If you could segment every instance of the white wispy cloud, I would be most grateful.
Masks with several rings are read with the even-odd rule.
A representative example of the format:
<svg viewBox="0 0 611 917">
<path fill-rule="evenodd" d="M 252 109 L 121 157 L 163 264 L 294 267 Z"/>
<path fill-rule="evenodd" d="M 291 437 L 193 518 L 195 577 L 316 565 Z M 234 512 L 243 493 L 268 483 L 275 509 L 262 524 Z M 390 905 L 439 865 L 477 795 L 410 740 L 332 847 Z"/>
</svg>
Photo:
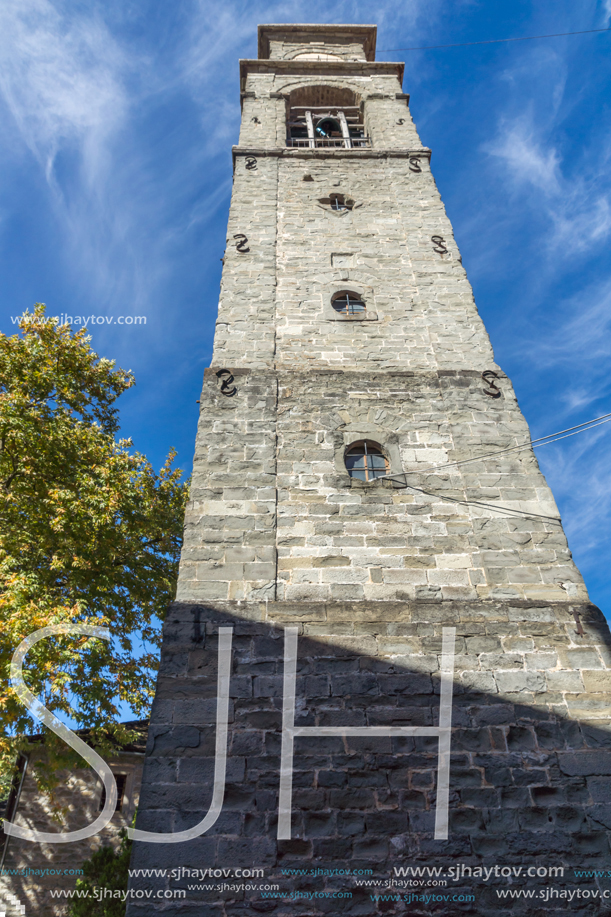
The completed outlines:
<svg viewBox="0 0 611 917">
<path fill-rule="evenodd" d="M 538 450 L 538 459 L 558 504 L 562 506 L 563 523 L 570 544 L 575 552 L 577 562 L 585 575 L 594 571 L 602 558 L 608 556 L 611 551 L 611 469 L 608 458 L 611 441 L 611 424 L 607 424 L 546 450 Z"/>
<path fill-rule="evenodd" d="M 49 0 L 5 0 L 0 9 L 0 84 L 6 104 L 18 127 L 23 140 L 42 166 L 49 182 L 57 187 L 54 175 L 55 160 L 59 150 L 66 146 L 80 150 L 90 181 L 99 167 L 105 140 L 124 120 L 129 105 L 121 81 L 121 72 L 126 62 L 99 15 L 65 17 Z"/>
<path fill-rule="evenodd" d="M 18 163 L 26 146 L 44 174 L 56 225 L 63 236 L 62 252 L 75 283 L 100 308 L 117 309 L 117 303 L 162 310 L 153 293 L 171 272 L 177 237 L 214 216 L 216 207 L 225 200 L 231 178 L 225 163 L 231 144 L 237 142 L 240 119 L 238 57 L 255 55 L 258 22 L 319 21 L 365 21 L 369 12 L 365 3 L 339 2 L 332 8 L 321 1 L 287 0 L 252 5 L 244 0 L 199 0 L 174 21 L 173 35 L 162 49 L 139 41 L 135 33 L 121 27 L 122 17 L 138 22 L 138 8 L 124 9 L 119 0 L 81 6 L 59 0 L 6 0 L 0 7 L 0 94 L 8 111 L 0 147 L 6 157 Z M 143 130 L 142 119 L 158 107 L 165 118 L 164 105 L 181 104 L 190 97 L 195 106 L 187 110 L 192 128 L 180 156 L 172 146 L 172 135 L 149 138 L 155 126 L 150 117 Z M 393 0 L 385 0 L 375 12 L 381 31 L 393 18 L 414 28 L 425 9 L 429 20 L 441 1 L 416 0 L 396 15 Z M 159 194 L 159 163 L 164 154 L 168 160 L 163 196 Z M 174 202 L 183 199 L 184 207 L 179 213 Z"/>
<path fill-rule="evenodd" d="M 602 372 L 607 372 L 607 361 L 611 355 L 611 279 L 587 286 L 577 294 L 558 304 L 545 338 L 538 342 L 538 358 L 543 366 L 582 362 L 587 359 L 590 364 L 600 363 Z"/>
<path fill-rule="evenodd" d="M 549 147 L 545 149 L 528 118 L 522 118 L 511 123 L 502 123 L 499 127 L 496 139 L 484 146 L 488 153 L 502 160 L 504 165 L 509 171 L 515 183 L 524 186 L 532 186 L 547 196 L 554 196 L 559 194 L 561 187 L 561 177 L 559 167 L 559 156 L 557 150 Z"/>
<path fill-rule="evenodd" d="M 550 138 L 554 125 L 538 126 L 532 113 L 525 113 L 513 119 L 504 119 L 500 122 L 495 139 L 484 146 L 484 150 L 498 161 L 513 192 L 528 200 L 528 205 L 549 223 L 550 231 L 545 238 L 545 244 L 553 253 L 571 237 L 570 252 L 579 252 L 605 240 L 611 232 L 611 190 L 607 177 L 607 155 L 597 155 L 592 151 L 584 151 L 578 156 L 583 167 L 576 175 L 574 162 L 567 164 L 554 140 Z M 573 167 L 569 172 L 568 165 Z"/>
<path fill-rule="evenodd" d="M 568 428 L 611 411 L 611 382 L 608 371 L 611 354 L 611 280 L 605 279 L 585 286 L 577 294 L 556 302 L 554 310 L 537 323 L 519 322 L 509 351 L 521 366 L 521 386 L 537 394 L 529 400 L 529 415 L 534 436 Z M 611 423 L 606 423 L 536 450 L 537 457 L 562 513 L 564 527 L 578 565 L 587 579 L 597 573 L 602 558 L 611 554 L 611 466 L 609 462 L 611 443 Z"/>
<path fill-rule="evenodd" d="M 0 93 L 7 111 L 1 143 L 6 161 L 22 161 L 25 146 L 44 175 L 48 189 L 46 202 L 62 240 L 62 254 L 74 276 L 74 281 L 98 304 L 110 301 L 126 280 L 126 262 L 131 253 L 127 240 L 134 223 L 129 214 L 128 195 L 124 195 L 124 206 L 117 205 L 114 191 L 117 168 L 115 144 L 129 120 L 131 101 L 124 81 L 133 61 L 115 39 L 95 6 L 79 10 L 48 0 L 6 0 L 0 6 Z"/>
</svg>

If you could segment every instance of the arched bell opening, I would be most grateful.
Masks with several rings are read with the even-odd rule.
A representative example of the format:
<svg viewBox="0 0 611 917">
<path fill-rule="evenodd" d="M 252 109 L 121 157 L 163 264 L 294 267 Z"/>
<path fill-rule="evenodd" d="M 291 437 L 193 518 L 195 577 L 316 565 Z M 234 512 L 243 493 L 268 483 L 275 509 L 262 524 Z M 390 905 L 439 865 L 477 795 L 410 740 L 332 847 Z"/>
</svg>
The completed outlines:
<svg viewBox="0 0 611 917">
<path fill-rule="evenodd" d="M 331 147 L 348 148 L 369 147 L 370 143 L 365 133 L 360 100 L 356 93 L 347 88 L 330 86 L 306 86 L 293 90 L 290 94 L 288 102 L 287 129 L 287 146 L 317 148 Z"/>
</svg>

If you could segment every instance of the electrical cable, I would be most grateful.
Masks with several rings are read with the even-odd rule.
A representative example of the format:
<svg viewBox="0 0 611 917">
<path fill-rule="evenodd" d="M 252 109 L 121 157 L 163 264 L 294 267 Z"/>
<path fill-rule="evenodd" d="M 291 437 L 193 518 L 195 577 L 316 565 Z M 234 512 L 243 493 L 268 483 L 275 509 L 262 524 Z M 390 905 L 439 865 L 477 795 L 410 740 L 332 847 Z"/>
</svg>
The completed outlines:
<svg viewBox="0 0 611 917">
<path fill-rule="evenodd" d="M 611 421 L 611 416 L 607 416 L 607 420 L 601 420 L 597 423 L 591 422 L 591 424 L 573 432 L 560 431 L 566 435 L 553 434 L 548 437 L 542 437 L 541 440 L 531 440 L 519 445 L 495 452 L 485 454 L 472 458 L 442 465 L 437 465 L 431 466 L 421 470 L 424 472 L 432 471 L 441 468 L 458 466 L 478 461 L 484 458 L 505 454 L 512 452 L 521 451 L 530 447 L 537 448 L 541 446 L 556 442 L 568 437 L 588 430 Z"/>
<path fill-rule="evenodd" d="M 466 505 L 480 506 L 502 512 L 539 519 L 549 522 L 561 523 L 559 517 L 554 517 L 506 506 L 467 499 L 463 500 L 444 494 L 430 492 L 408 483 L 407 478 L 408 474 L 421 474 L 466 464 L 528 448 L 542 446 L 594 428 L 600 425 L 611 422 L 611 412 L 570 428 L 532 440 L 527 441 L 516 446 L 457 462 L 431 466 L 413 471 L 399 473 L 405 480 L 401 482 L 396 474 L 380 475 L 378 479 L 390 480 L 407 488 L 446 501 Z"/>
<path fill-rule="evenodd" d="M 452 48 L 495 43 L 511 42 L 569 36 L 584 34 L 598 33 L 611 31 L 611 26 L 603 29 L 594 29 L 542 35 L 507 38 L 470 42 L 451 44 L 447 45 L 435 46 L 412 47 L 393 49 L 378 49 L 375 53 L 392 53 L 400 51 L 417 51 Z"/>
<path fill-rule="evenodd" d="M 450 502 L 463 505 L 482 507 L 488 509 L 492 509 L 497 512 L 502 512 L 523 517 L 529 517 L 552 523 L 560 523 L 561 521 L 559 517 L 545 515 L 502 505 L 475 500 L 466 499 L 462 500 L 448 495 L 429 491 L 415 486 L 404 481 L 399 481 L 395 475 L 383 476 L 383 479 L 390 480 L 404 487 L 422 494 L 436 498 L 443 502 Z M 402 475 L 407 479 L 407 473 L 402 473 Z"/>
<path fill-rule="evenodd" d="M 536 448 L 588 430 L 605 423 L 611 422 L 611 413 L 609 413 L 567 429 L 532 440 L 501 450 L 480 455 L 475 457 L 454 462 L 428 466 L 413 472 L 407 472 L 421 474 L 435 471 L 446 468 L 460 466 L 487 458 L 503 455 L 511 452 L 523 450 L 532 447 Z"/>
</svg>

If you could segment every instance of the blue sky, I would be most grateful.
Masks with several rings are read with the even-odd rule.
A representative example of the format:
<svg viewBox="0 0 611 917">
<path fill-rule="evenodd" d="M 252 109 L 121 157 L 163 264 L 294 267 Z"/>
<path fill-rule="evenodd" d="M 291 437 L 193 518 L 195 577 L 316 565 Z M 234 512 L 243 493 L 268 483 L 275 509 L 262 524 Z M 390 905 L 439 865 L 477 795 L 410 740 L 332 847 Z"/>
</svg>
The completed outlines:
<svg viewBox="0 0 611 917">
<path fill-rule="evenodd" d="M 190 469 L 203 370 L 210 360 L 231 183 L 231 144 L 237 142 L 239 124 L 238 57 L 256 57 L 256 25 L 273 22 L 377 22 L 380 50 L 600 28 L 611 24 L 611 0 L 421 0 L 366 2 L 279 2 L 119 0 L 4 0 L 0 8 L 0 330 L 13 333 L 12 318 L 37 301 L 46 301 L 50 314 L 148 317 L 146 326 L 92 326 L 93 348 L 135 372 L 138 386 L 121 398 L 123 431 L 158 467 L 172 445 L 183 468 Z M 611 205 L 609 101 L 611 37 L 611 33 L 430 51 L 379 53 L 379 60 L 406 60 L 404 88 L 423 142 L 433 149 L 432 167 L 500 366 L 510 375 L 534 437 L 559 430 L 611 410 L 611 286 L 609 248 Z M 561 510 L 569 542 L 595 602 L 611 616 L 611 565 L 610 425 L 539 450 L 538 457 Z"/>
</svg>

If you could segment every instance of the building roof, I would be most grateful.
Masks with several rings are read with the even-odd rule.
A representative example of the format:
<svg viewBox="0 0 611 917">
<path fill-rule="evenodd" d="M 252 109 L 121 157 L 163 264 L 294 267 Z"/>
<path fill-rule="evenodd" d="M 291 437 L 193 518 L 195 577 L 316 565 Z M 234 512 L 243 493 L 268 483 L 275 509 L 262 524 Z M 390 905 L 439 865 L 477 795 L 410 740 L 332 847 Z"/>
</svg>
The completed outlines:
<svg viewBox="0 0 611 917">
<path fill-rule="evenodd" d="M 148 734 L 149 722 L 149 719 L 139 720 L 123 722 L 118 724 L 138 734 L 135 740 L 129 743 L 122 745 L 117 745 L 117 753 L 124 752 L 139 753 L 143 754 L 145 750 Z M 81 738 L 86 744 L 94 746 L 89 736 L 92 731 L 88 728 L 74 730 L 75 734 Z M 47 733 L 39 733 L 25 736 L 30 742 L 44 744 Z"/>
</svg>

